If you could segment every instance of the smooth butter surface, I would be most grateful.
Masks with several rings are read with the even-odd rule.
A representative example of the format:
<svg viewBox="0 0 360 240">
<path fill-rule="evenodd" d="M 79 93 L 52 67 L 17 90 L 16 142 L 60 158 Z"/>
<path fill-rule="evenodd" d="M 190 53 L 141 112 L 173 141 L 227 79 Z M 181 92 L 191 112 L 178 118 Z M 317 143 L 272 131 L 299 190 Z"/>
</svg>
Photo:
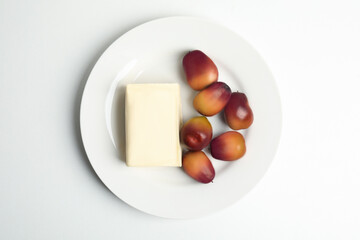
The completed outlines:
<svg viewBox="0 0 360 240">
<path fill-rule="evenodd" d="M 181 119 L 180 92 L 180 88 L 178 84 L 128 84 L 126 90 L 125 112 L 126 122 L 126 162 L 128 166 L 181 166 L 181 151 L 179 135 L 179 131 Z"/>
</svg>

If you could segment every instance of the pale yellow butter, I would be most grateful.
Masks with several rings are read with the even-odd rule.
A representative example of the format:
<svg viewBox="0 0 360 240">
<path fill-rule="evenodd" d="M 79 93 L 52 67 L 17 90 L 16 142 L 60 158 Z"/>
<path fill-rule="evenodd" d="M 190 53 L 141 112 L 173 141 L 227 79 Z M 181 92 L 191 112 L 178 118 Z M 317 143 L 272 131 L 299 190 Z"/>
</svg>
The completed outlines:
<svg viewBox="0 0 360 240">
<path fill-rule="evenodd" d="M 128 166 L 181 166 L 181 149 L 179 135 L 181 120 L 180 88 L 178 84 L 128 84 L 126 88 L 125 114 L 126 122 L 126 162 Z"/>
</svg>

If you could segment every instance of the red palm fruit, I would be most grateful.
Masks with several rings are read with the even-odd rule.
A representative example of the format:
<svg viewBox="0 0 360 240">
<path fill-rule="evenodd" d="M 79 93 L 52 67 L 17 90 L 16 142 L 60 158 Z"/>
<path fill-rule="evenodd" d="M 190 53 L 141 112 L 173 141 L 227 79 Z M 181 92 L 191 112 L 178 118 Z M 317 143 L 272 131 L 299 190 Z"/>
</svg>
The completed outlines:
<svg viewBox="0 0 360 240">
<path fill-rule="evenodd" d="M 248 128 L 253 122 L 253 114 L 252 110 L 249 105 L 248 100 L 245 94 L 243 93 L 238 92 L 234 92 L 231 96 L 229 101 L 224 109 L 225 119 L 229 126 L 231 128 L 235 130 L 244 129 Z"/>
<path fill-rule="evenodd" d="M 212 116 L 218 113 L 225 107 L 229 100 L 231 95 L 231 91 L 230 87 L 226 84 L 222 82 L 215 82 L 209 86 L 198 93 L 195 97 L 193 101 L 193 105 L 196 110 L 201 114 L 207 116 Z"/>
<path fill-rule="evenodd" d="M 246 150 L 245 140 L 243 136 L 239 133 L 235 131 L 231 131 L 224 133 L 213 139 L 210 144 L 211 151 L 211 155 L 215 158 L 221 160 L 227 161 L 231 161 L 236 160 L 240 158 L 245 154 Z"/>
<path fill-rule="evenodd" d="M 218 70 L 216 66 L 212 60 L 205 54 L 199 50 L 195 50 L 186 54 L 183 59 L 183 66 L 188 84 L 195 90 L 201 90 L 212 83 L 217 81 L 218 77 Z"/>
<path fill-rule="evenodd" d="M 200 116 L 192 118 L 185 123 L 181 130 L 181 138 L 184 144 L 191 150 L 200 150 L 204 148 L 210 143 L 212 136 L 212 127 L 210 123 L 206 117 L 202 116 Z"/>
<path fill-rule="evenodd" d="M 210 182 L 214 179 L 215 175 L 215 171 L 211 162 L 204 152 L 200 151 L 189 151 L 183 155 L 182 162 L 183 169 L 184 169 L 186 173 L 194 179 L 202 183 L 208 183 Z"/>
</svg>

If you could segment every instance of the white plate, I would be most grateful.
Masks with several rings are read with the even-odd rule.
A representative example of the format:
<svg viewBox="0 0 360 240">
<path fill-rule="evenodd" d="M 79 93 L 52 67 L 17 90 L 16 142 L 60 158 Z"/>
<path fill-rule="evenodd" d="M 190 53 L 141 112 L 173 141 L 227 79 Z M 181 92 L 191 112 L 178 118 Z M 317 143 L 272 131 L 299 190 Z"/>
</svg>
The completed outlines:
<svg viewBox="0 0 360 240">
<path fill-rule="evenodd" d="M 265 173 L 273 158 L 280 138 L 281 120 L 280 98 L 272 75 L 264 61 L 260 56 L 246 41 L 230 30 L 207 20 L 190 17 L 172 17 L 155 20 L 138 26 L 117 39 L 102 55 L 91 72 L 83 93 L 80 116 L 81 130 L 84 146 L 92 166 L 105 185 L 117 196 L 130 205 L 144 212 L 158 216 L 170 218 L 190 218 L 202 216 L 224 208 L 237 201 L 253 188 Z M 207 184 L 198 183 L 185 174 L 181 168 L 162 167 L 146 168 L 130 168 L 125 165 L 124 152 L 125 148 L 124 117 L 124 89 L 127 83 L 176 82 L 181 86 L 182 107 L 184 121 L 199 114 L 192 108 L 192 99 L 196 93 L 187 85 L 181 64 L 182 58 L 187 51 L 200 49 L 213 59 L 219 70 L 219 80 L 227 83 L 233 91 L 242 91 L 246 93 L 254 113 L 254 122 L 250 129 L 243 131 L 247 146 L 247 152 L 243 158 L 234 162 L 227 162 L 211 159 L 217 172 L 213 183 Z M 214 136 L 230 129 L 223 123 L 222 114 L 209 118 L 214 128 Z"/>
</svg>

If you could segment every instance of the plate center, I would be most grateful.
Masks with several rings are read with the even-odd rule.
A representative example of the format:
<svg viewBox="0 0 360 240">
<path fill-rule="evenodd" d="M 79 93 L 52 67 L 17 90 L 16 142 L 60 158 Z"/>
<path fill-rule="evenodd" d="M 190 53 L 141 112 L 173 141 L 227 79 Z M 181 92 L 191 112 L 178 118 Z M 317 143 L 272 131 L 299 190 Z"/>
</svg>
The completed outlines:
<svg viewBox="0 0 360 240">
<path fill-rule="evenodd" d="M 119 71 L 110 88 L 107 106 L 111 110 L 106 113 L 110 138 L 111 138 L 121 160 L 125 161 L 126 142 L 125 141 L 125 93 L 126 85 L 130 83 L 176 83 L 180 84 L 183 123 L 191 118 L 200 115 L 193 107 L 193 99 L 198 92 L 191 89 L 186 80 L 182 65 L 182 59 L 188 50 L 179 49 L 171 54 L 165 52 L 161 55 L 156 55 L 158 57 L 144 58 L 140 61 L 131 60 Z M 232 71 L 222 63 L 221 59 L 212 58 L 219 69 L 219 80 L 228 84 L 233 91 L 243 91 L 241 84 L 241 79 L 238 79 Z M 223 111 L 218 114 L 208 118 L 212 125 L 213 129 L 213 136 L 215 137 L 224 132 L 232 130 L 227 125 L 224 119 Z M 212 161 L 218 176 L 230 165 L 225 162 L 212 159 L 208 146 L 204 151 Z M 241 131 L 246 139 L 247 132 L 246 129 Z M 174 171 L 163 168 L 163 171 Z"/>
</svg>

